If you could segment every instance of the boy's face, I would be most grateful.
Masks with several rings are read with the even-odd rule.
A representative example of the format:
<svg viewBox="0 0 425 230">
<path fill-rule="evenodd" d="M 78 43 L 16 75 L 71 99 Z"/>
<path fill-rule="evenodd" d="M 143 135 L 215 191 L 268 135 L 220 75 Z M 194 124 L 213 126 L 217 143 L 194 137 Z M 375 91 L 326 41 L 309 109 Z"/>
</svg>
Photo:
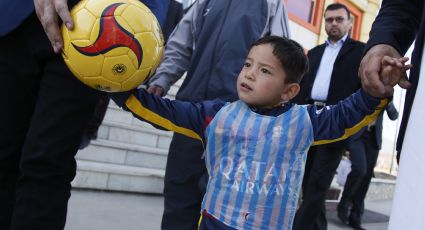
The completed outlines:
<svg viewBox="0 0 425 230">
<path fill-rule="evenodd" d="M 281 63 L 273 54 L 273 47 L 269 44 L 261 44 L 263 45 L 253 46 L 250 51 L 243 67 L 237 79 L 237 91 L 240 99 L 249 105 L 259 108 L 266 108 L 276 106 L 286 99 L 284 95 L 286 87 L 285 83 L 286 75 Z"/>
</svg>

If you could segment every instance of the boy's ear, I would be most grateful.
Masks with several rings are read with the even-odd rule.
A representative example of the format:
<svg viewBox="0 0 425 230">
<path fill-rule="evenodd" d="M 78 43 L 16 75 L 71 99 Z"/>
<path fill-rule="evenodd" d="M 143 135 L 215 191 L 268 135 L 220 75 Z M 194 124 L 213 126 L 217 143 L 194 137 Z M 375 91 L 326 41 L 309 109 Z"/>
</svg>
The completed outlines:
<svg viewBox="0 0 425 230">
<path fill-rule="evenodd" d="M 292 99 L 299 93 L 300 89 L 300 85 L 297 83 L 288 83 L 290 84 L 286 84 L 286 86 L 284 90 L 281 95 L 281 97 L 282 101 L 287 102 L 288 102 Z"/>
</svg>

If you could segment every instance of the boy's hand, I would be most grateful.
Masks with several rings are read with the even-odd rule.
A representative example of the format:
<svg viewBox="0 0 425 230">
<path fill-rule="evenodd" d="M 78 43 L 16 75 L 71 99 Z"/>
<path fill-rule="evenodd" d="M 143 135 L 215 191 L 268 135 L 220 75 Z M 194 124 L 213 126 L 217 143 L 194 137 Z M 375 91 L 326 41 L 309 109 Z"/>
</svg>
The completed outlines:
<svg viewBox="0 0 425 230">
<path fill-rule="evenodd" d="M 397 58 L 393 58 L 388 56 L 384 56 L 381 61 L 381 70 L 379 74 L 380 75 L 380 79 L 386 89 L 387 94 L 384 96 L 391 96 L 394 90 L 393 88 L 397 83 L 401 87 L 405 89 L 409 88 L 411 84 L 408 80 L 407 76 L 406 71 L 413 66 L 410 64 L 406 65 L 406 62 L 410 59 L 406 57 Z"/>
<path fill-rule="evenodd" d="M 50 41 L 53 47 L 55 53 L 60 53 L 63 47 L 63 40 L 60 31 L 58 23 L 58 15 L 69 30 L 72 30 L 74 25 L 68 9 L 67 0 L 34 0 L 34 2 L 36 13 Z"/>
</svg>

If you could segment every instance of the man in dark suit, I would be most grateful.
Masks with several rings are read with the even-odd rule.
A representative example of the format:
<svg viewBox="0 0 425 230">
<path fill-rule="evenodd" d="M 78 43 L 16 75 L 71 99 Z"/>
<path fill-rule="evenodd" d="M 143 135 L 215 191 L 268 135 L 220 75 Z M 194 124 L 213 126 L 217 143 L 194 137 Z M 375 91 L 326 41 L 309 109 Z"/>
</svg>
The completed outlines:
<svg viewBox="0 0 425 230">
<path fill-rule="evenodd" d="M 397 142 L 397 146 L 399 161 L 399 169 L 393 207 L 389 225 L 389 229 L 423 229 L 425 222 L 423 215 L 425 208 L 424 204 L 425 184 L 423 180 L 425 173 L 423 147 L 421 140 L 423 140 L 424 120 L 425 115 L 423 111 L 425 87 L 423 80 L 424 61 L 423 55 L 425 32 L 425 5 L 423 0 L 384 0 L 378 15 L 373 25 L 367 45 L 367 52 L 362 61 L 359 71 L 364 89 L 371 95 L 375 96 L 392 95 L 391 85 L 399 84 L 403 88 L 408 88 L 405 101 L 403 116 Z M 387 56 L 398 58 L 405 54 L 416 37 L 415 47 L 412 54 L 412 67 L 408 80 L 403 78 L 399 81 L 397 77 L 385 79 L 387 87 L 379 79 L 382 57 Z M 394 64 L 402 67 L 402 63 L 394 63 Z"/>
<path fill-rule="evenodd" d="M 360 81 L 357 74 L 364 47 L 363 43 L 351 39 L 348 34 L 351 29 L 352 25 L 347 7 L 338 3 L 329 5 L 326 9 L 324 14 L 325 24 L 325 29 L 328 35 L 328 39 L 325 44 L 320 45 L 310 50 L 308 54 L 310 69 L 301 82 L 301 89 L 299 95 L 295 98 L 295 102 L 299 104 L 314 104 L 320 106 L 332 105 L 349 96 L 361 87 Z M 327 229 L 327 222 L 325 214 L 325 200 L 327 191 L 331 183 L 343 153 L 347 145 L 347 142 L 337 142 L 337 143 L 311 147 L 308 153 L 302 190 L 303 192 L 301 205 L 295 216 L 293 230 Z"/>
<path fill-rule="evenodd" d="M 350 153 L 351 167 L 351 171 L 348 175 L 344 188 L 342 196 L 337 209 L 339 218 L 344 224 L 348 224 L 355 229 L 363 229 L 361 226 L 361 220 L 364 210 L 364 200 L 366 196 L 373 173 L 373 170 L 375 166 L 382 143 L 383 117 L 384 113 L 382 112 L 379 116 L 376 121 L 364 128 L 357 134 L 351 138 L 351 142 L 349 147 Z M 393 103 L 391 101 L 387 106 L 386 111 L 390 120 L 396 120 L 398 117 L 398 112 Z"/>
<path fill-rule="evenodd" d="M 57 21 L 57 14 L 70 26 L 71 21 L 68 8 L 76 4 L 79 0 L 56 0 L 52 1 L 38 0 L 15 0 L 11 1 L 0 1 L 0 12 L 2 16 L 0 23 L 0 78 L 3 87 L 0 91 L 0 105 L 2 109 L 0 113 L 0 230 L 28 229 L 35 230 L 58 230 L 64 228 L 68 200 L 70 196 L 71 182 L 75 175 L 76 169 L 75 155 L 78 149 L 82 132 L 93 112 L 97 98 L 97 92 L 85 86 L 72 75 L 58 53 L 63 46 Z M 41 25 L 34 11 L 34 2 L 42 21 Z M 48 33 L 48 37 L 43 30 L 42 24 Z M 51 44 L 55 45 L 53 50 Z"/>
<path fill-rule="evenodd" d="M 93 111 L 98 93 L 81 84 L 71 73 L 65 65 L 60 55 L 54 53 L 50 44 L 34 11 L 34 5 L 32 1 L 17 0 L 19 1 L 0 1 L 0 11 L 3 17 L 0 21 L 0 76 L 3 87 L 0 91 L 0 105 L 2 109 L 0 116 L 0 229 L 63 229 L 66 215 L 66 208 L 70 193 L 70 183 L 75 174 L 76 167 L 74 157 L 78 149 L 82 133 Z M 70 2 L 70 6 L 78 1 Z"/>
</svg>

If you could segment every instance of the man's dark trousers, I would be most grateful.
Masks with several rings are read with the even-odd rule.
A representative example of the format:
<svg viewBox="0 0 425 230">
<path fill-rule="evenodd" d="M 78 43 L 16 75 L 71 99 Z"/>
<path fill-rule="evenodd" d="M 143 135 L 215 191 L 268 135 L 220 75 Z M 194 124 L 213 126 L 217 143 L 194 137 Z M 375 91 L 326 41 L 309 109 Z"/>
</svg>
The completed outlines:
<svg viewBox="0 0 425 230">
<path fill-rule="evenodd" d="M 308 153 L 302 187 L 303 196 L 302 204 L 296 213 L 293 226 L 293 230 L 316 230 L 320 229 L 323 230 L 327 229 L 327 222 L 325 208 L 325 203 L 326 195 L 341 159 L 344 151 L 345 150 L 344 145 L 338 144 L 327 144 L 329 145 L 312 146 Z M 310 221 L 300 221 L 302 220 L 312 220 Z M 304 199 L 305 196 L 308 199 Z"/>
<path fill-rule="evenodd" d="M 188 230 L 194 230 L 198 229 L 198 223 L 201 212 L 201 202 L 206 190 L 206 186 L 208 181 L 208 176 L 204 160 L 202 156 L 204 149 L 201 142 L 179 134 L 174 134 L 173 138 L 170 145 L 168 158 L 166 168 L 164 192 L 164 211 L 162 219 L 161 229 L 166 230 L 173 230 L 177 229 Z M 184 227 L 181 223 L 185 223 Z"/>
<path fill-rule="evenodd" d="M 64 228 L 68 200 L 70 196 L 70 183 L 75 176 L 76 164 L 74 157 L 78 148 L 82 132 L 92 114 L 98 96 L 96 91 L 90 89 L 78 81 L 71 73 L 65 65 L 60 55 L 55 54 L 35 14 L 33 12 L 17 29 L 0 38 L 0 81 L 2 85 L 0 92 L 0 105 L 2 109 L 0 113 L 0 229 L 60 230 Z"/>
</svg>

